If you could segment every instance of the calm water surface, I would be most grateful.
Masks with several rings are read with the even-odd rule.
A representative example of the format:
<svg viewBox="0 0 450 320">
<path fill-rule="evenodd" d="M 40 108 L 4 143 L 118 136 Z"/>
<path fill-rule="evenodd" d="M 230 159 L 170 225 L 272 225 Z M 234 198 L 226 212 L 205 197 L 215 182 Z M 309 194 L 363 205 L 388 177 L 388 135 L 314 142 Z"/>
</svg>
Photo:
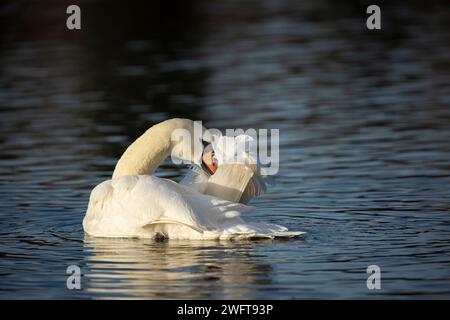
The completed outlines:
<svg viewBox="0 0 450 320">
<path fill-rule="evenodd" d="M 0 298 L 97 298 L 277 298 L 450 298 L 450 60 L 450 7 L 446 4 L 383 7 L 383 31 L 371 33 L 365 29 L 365 7 L 357 2 L 334 9 L 332 0 L 299 5 L 298 1 L 264 2 L 256 3 L 196 4 L 174 8 L 140 3 L 124 9 L 110 2 L 90 2 L 83 6 L 83 29 L 77 33 L 65 31 L 65 7 L 47 7 L 44 13 L 36 7 L 10 3 L 0 7 L 8 32 L 2 35 L 0 87 Z M 308 233 L 305 239 L 247 242 L 208 242 L 94 239 L 84 235 L 81 224 L 91 188 L 109 177 L 123 149 L 152 124 L 171 117 L 188 117 L 215 128 L 280 128 L 281 164 L 276 186 L 253 203 L 259 210 L 245 217 L 249 221 L 275 222 Z M 382 289 L 376 292 L 366 289 L 366 267 L 373 264 L 382 267 Z M 76 263 L 82 270 L 82 291 L 66 289 L 66 267 Z M 167 163 L 156 174 L 179 181 L 187 170 Z"/>
</svg>

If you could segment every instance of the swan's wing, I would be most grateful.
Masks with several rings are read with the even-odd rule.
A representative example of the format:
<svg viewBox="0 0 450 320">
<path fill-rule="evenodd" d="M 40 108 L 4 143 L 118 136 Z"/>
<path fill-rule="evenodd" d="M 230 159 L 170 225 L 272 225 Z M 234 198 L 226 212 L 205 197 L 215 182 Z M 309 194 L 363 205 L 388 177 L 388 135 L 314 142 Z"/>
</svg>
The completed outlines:
<svg viewBox="0 0 450 320">
<path fill-rule="evenodd" d="M 256 208 L 240 203 L 235 203 L 215 197 L 194 192 L 181 192 L 182 195 L 189 207 L 191 213 L 195 218 L 193 219 L 197 222 L 196 226 L 189 225 L 188 227 L 198 232 L 198 238 L 208 239 L 209 238 L 233 239 L 244 238 L 289 238 L 302 235 L 305 232 L 293 232 L 282 226 L 268 223 L 247 223 L 241 218 L 241 214 L 253 211 Z M 172 218 L 170 215 L 147 224 L 148 226 L 158 224 L 178 224 L 178 220 Z M 168 234 L 168 238 L 178 238 L 178 235 L 172 235 Z M 175 188 L 185 188 L 179 185 Z M 169 183 L 177 184 L 171 181 Z"/>
<path fill-rule="evenodd" d="M 267 178 L 262 176 L 260 169 L 258 165 L 252 165 L 251 168 L 254 173 L 241 195 L 239 201 L 240 203 L 247 204 L 251 199 L 260 195 L 267 190 L 267 184 L 265 180 Z M 199 192 L 203 194 L 205 193 L 208 187 L 208 183 L 211 177 L 215 177 L 209 175 L 201 168 L 197 166 L 193 166 L 187 173 L 184 178 L 180 181 L 180 185 L 182 185 L 194 189 Z"/>
<path fill-rule="evenodd" d="M 219 229 L 225 220 L 229 218 L 238 218 L 242 213 L 254 210 L 254 207 L 232 202 L 211 196 L 202 194 L 190 188 L 178 184 L 170 180 L 163 180 L 171 189 L 177 193 L 177 200 L 178 204 L 171 203 L 163 216 L 155 221 L 150 221 L 149 224 L 168 222 L 186 222 L 190 221 L 194 223 L 188 223 L 193 229 L 207 231 L 215 230 Z M 189 214 L 190 218 L 188 221 L 180 221 L 185 217 L 180 217 L 179 213 L 179 204 L 183 204 L 184 214 Z"/>
<path fill-rule="evenodd" d="M 199 193 L 189 188 L 185 188 L 171 181 L 148 175 L 141 175 L 137 176 L 126 176 L 104 182 L 95 187 L 91 193 L 87 212 L 83 222 L 84 229 L 89 235 L 115 237 L 128 236 L 145 236 L 146 231 L 141 228 L 145 225 L 162 217 L 169 216 L 183 224 L 196 226 L 198 223 L 189 206 L 185 201 L 181 194 Z"/>
<path fill-rule="evenodd" d="M 241 197 L 239 201 L 244 204 L 248 203 L 251 199 L 260 195 L 265 192 L 266 192 L 267 188 L 266 183 L 264 179 L 261 175 L 260 170 L 261 169 L 257 168 L 254 173 L 243 193 L 242 193 Z"/>
</svg>

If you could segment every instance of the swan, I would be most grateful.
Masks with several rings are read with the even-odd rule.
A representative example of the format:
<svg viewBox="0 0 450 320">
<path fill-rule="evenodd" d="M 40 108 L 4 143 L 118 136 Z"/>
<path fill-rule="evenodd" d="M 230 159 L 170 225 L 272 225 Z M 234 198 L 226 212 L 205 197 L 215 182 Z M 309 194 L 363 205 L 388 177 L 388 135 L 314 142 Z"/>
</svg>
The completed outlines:
<svg viewBox="0 0 450 320">
<path fill-rule="evenodd" d="M 180 144 L 171 140 L 172 132 L 177 129 L 185 129 L 194 137 L 194 120 L 174 118 L 164 121 L 151 127 L 128 147 L 117 163 L 111 179 L 100 183 L 91 192 L 87 211 L 83 220 L 83 228 L 87 236 L 119 238 L 158 238 L 203 240 L 289 237 L 300 236 L 303 232 L 292 232 L 283 226 L 267 223 L 247 223 L 240 217 L 241 213 L 252 211 L 253 207 L 240 203 L 236 203 L 204 194 L 204 186 L 210 174 L 197 165 L 180 184 L 168 179 L 158 177 L 153 174 L 158 167 L 170 154 L 182 160 L 198 163 L 199 159 L 191 147 L 190 153 L 180 147 Z M 203 141 L 191 141 L 200 143 Z"/>
</svg>

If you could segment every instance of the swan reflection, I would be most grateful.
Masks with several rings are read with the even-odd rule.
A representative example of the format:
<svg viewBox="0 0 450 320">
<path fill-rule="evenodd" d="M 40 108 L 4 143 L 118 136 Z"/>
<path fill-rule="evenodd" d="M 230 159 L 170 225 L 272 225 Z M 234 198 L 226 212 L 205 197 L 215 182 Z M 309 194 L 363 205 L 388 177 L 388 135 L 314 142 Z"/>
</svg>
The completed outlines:
<svg viewBox="0 0 450 320">
<path fill-rule="evenodd" d="M 211 298 L 246 299 L 255 297 L 255 286 L 267 285 L 271 283 L 272 266 L 260 261 L 261 254 L 255 255 L 254 248 L 263 241 L 253 242 L 195 241 L 169 240 L 161 241 L 139 239 L 128 239 L 94 238 L 86 235 L 84 241 L 84 249 L 87 254 L 85 263 L 83 285 L 84 289 L 97 298 L 121 298 L 128 297 L 133 298 L 176 299 L 198 299 Z"/>
</svg>

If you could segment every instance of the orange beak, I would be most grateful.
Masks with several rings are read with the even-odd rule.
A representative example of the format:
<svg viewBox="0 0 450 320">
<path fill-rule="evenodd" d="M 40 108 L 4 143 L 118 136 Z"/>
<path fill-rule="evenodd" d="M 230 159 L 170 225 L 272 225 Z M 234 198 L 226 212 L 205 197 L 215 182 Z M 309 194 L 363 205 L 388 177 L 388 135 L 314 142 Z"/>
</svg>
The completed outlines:
<svg viewBox="0 0 450 320">
<path fill-rule="evenodd" d="M 212 151 L 205 152 L 202 157 L 202 160 L 204 167 L 205 165 L 210 174 L 214 174 L 217 170 L 218 166 L 216 159 L 214 157 L 214 151 L 210 150 Z"/>
</svg>

